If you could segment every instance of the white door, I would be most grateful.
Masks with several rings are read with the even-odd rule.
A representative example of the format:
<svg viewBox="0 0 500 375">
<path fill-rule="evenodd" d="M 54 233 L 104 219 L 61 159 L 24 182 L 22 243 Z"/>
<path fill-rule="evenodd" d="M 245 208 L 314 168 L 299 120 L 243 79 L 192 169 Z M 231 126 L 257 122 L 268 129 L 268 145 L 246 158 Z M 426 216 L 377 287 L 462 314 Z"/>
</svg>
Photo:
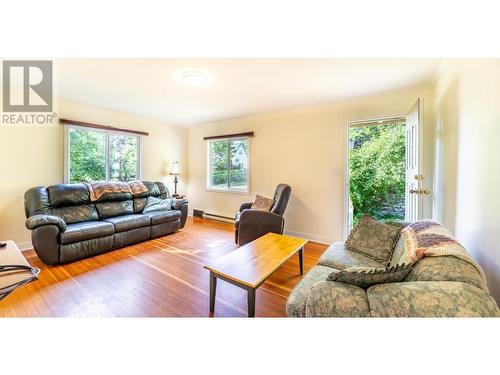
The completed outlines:
<svg viewBox="0 0 500 375">
<path fill-rule="evenodd" d="M 423 215 L 423 208 L 422 199 L 424 192 L 422 185 L 424 177 L 422 173 L 422 121 L 422 99 L 418 99 L 406 116 L 406 180 L 405 203 L 405 221 L 416 221 L 422 219 Z"/>
</svg>

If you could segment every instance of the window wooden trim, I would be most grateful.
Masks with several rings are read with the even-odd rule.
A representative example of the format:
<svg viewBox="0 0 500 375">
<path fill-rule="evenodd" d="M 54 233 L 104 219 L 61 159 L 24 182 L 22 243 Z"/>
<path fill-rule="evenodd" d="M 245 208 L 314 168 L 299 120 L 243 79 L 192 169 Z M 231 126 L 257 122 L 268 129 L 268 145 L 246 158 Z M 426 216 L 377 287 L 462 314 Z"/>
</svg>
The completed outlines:
<svg viewBox="0 0 500 375">
<path fill-rule="evenodd" d="M 69 125 L 67 126 L 75 125 L 81 127 L 110 131 L 122 133 L 127 133 L 144 136 L 149 136 L 149 133 L 145 132 L 126 129 L 103 125 L 96 124 L 85 122 L 73 120 L 65 119 L 60 119 L 60 123 L 63 125 Z"/>
</svg>

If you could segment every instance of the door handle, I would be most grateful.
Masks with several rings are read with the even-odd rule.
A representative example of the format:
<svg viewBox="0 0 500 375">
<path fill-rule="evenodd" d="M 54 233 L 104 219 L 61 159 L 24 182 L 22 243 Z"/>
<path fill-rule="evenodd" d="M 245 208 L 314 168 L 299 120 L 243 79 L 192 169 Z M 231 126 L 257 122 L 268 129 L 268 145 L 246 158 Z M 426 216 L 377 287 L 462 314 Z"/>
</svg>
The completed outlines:
<svg viewBox="0 0 500 375">
<path fill-rule="evenodd" d="M 430 190 L 426 189 L 411 189 L 410 188 L 409 193 L 413 194 L 426 195 L 430 195 Z"/>
</svg>

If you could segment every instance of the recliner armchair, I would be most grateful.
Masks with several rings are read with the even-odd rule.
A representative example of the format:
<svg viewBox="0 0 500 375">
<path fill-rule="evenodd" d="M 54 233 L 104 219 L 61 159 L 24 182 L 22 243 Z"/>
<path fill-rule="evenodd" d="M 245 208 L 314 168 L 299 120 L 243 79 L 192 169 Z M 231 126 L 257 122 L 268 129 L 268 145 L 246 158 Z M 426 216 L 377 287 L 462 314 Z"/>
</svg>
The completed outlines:
<svg viewBox="0 0 500 375">
<path fill-rule="evenodd" d="M 270 232 L 275 233 L 282 234 L 284 229 L 284 215 L 291 192 L 291 186 L 282 183 L 277 186 L 273 200 L 273 204 L 270 211 L 262 211 L 251 209 L 253 202 L 246 202 L 241 204 L 239 211 L 236 215 L 235 220 L 235 242 L 240 245 L 246 244 Z"/>
</svg>

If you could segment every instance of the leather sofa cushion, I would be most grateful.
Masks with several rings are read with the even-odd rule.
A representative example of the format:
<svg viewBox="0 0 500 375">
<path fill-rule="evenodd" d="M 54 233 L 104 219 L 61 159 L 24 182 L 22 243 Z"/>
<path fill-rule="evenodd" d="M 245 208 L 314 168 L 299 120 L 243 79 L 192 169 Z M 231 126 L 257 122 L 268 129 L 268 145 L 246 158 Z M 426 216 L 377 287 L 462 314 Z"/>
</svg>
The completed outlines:
<svg viewBox="0 0 500 375">
<path fill-rule="evenodd" d="M 122 232 L 141 227 L 149 226 L 151 222 L 151 218 L 149 216 L 140 214 L 130 214 L 128 215 L 118 216 L 104 219 L 105 222 L 108 222 L 113 224 L 115 228 L 115 232 Z"/>
<path fill-rule="evenodd" d="M 100 218 L 103 219 L 110 217 L 118 216 L 123 215 L 132 214 L 134 213 L 133 204 L 133 200 L 128 200 L 124 201 L 96 203 L 96 207 Z"/>
<path fill-rule="evenodd" d="M 79 205 L 90 203 L 90 196 L 88 188 L 83 184 L 59 184 L 48 187 L 48 192 L 50 203 L 53 207 Z"/>
<path fill-rule="evenodd" d="M 148 198 L 136 198 L 133 200 L 134 208 L 134 213 L 142 213 L 143 210 L 145 206 L 147 199 Z"/>
<path fill-rule="evenodd" d="M 43 187 L 34 187 L 25 192 L 24 197 L 25 213 L 27 219 L 31 216 L 39 214 L 52 214 L 47 188 Z"/>
<path fill-rule="evenodd" d="M 151 226 L 144 227 L 137 228 L 115 234 L 113 238 L 113 248 L 117 249 L 137 243 L 144 241 L 150 240 Z"/>
<path fill-rule="evenodd" d="M 60 246 L 60 251 L 59 264 L 62 264 L 71 262 L 88 257 L 103 253 L 109 251 L 113 249 L 114 237 L 113 235 L 106 236 L 97 238 Z"/>
<path fill-rule="evenodd" d="M 52 209 L 53 215 L 61 217 L 64 221 L 68 224 L 83 222 L 87 221 L 98 220 L 98 215 L 95 206 L 91 204 L 82 204 L 84 205 L 71 206 L 56 208 Z"/>
<path fill-rule="evenodd" d="M 132 194 L 127 192 L 108 192 L 110 193 L 105 193 L 98 199 L 93 202 L 114 202 L 127 201 L 132 200 Z"/>
<path fill-rule="evenodd" d="M 88 222 L 84 222 L 72 224 L 68 225 L 65 231 L 60 234 L 61 244 L 64 245 L 78 242 L 93 239 L 110 235 L 114 234 L 114 228 L 113 224 L 107 222 L 99 221 L 92 221 Z"/>
<path fill-rule="evenodd" d="M 180 219 L 182 213 L 178 210 L 170 210 L 168 211 L 152 211 L 142 214 L 144 216 L 149 216 L 151 219 L 151 224 L 154 224 L 152 225 L 163 223 Z"/>
<path fill-rule="evenodd" d="M 142 182 L 148 189 L 147 191 L 133 195 L 134 198 L 146 198 L 150 196 L 158 196 L 160 195 L 160 191 L 159 187 L 155 183 L 148 181 L 142 181 Z"/>
<path fill-rule="evenodd" d="M 171 209 L 172 207 L 172 199 L 168 198 L 167 199 L 163 199 L 158 197 L 150 196 L 152 197 L 148 197 L 144 208 L 143 209 L 143 213 L 145 213 L 153 211 L 167 211 Z"/>
</svg>

